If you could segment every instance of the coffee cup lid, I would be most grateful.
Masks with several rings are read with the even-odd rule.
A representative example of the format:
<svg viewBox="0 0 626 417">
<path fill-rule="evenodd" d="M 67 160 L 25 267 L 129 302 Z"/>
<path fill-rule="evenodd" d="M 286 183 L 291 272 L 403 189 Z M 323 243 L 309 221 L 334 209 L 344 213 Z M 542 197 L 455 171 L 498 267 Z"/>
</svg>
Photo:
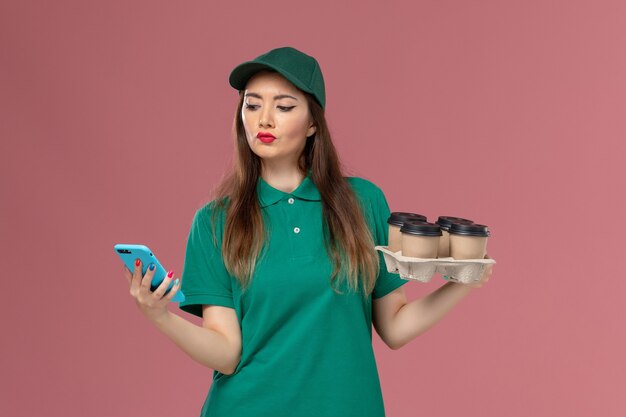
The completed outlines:
<svg viewBox="0 0 626 417">
<path fill-rule="evenodd" d="M 402 226 L 404 222 L 409 221 L 422 221 L 427 222 L 427 217 L 420 214 L 405 212 L 392 212 L 389 217 L 387 223 L 398 226 Z"/>
<path fill-rule="evenodd" d="M 485 225 L 473 223 L 453 223 L 450 227 L 448 231 L 450 234 L 454 234 L 471 236 L 486 237 L 491 236 L 487 226 Z"/>
<path fill-rule="evenodd" d="M 436 224 L 423 221 L 407 221 L 401 226 L 400 231 L 402 233 L 406 233 L 415 235 L 428 236 L 442 236 L 442 234 L 440 226 Z"/>
<path fill-rule="evenodd" d="M 442 229 L 447 230 L 448 230 L 450 226 L 454 223 L 475 223 L 471 220 L 458 217 L 448 216 L 439 216 L 437 221 L 435 223 L 441 226 Z"/>
</svg>

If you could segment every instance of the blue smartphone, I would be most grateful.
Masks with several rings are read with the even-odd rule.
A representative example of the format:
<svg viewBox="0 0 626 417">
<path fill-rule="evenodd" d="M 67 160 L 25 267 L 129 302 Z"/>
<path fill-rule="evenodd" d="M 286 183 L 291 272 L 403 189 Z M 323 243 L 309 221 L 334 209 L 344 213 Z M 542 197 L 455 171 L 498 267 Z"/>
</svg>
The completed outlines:
<svg viewBox="0 0 626 417">
<path fill-rule="evenodd" d="M 142 263 L 142 276 L 145 274 L 150 264 L 154 264 L 156 269 L 151 282 L 151 291 L 155 290 L 165 278 L 166 272 L 158 260 L 147 246 L 136 244 L 116 244 L 114 247 L 115 251 L 130 271 L 133 272 L 135 267 L 135 261 L 138 257 Z M 172 299 L 171 302 L 181 302 L 185 300 L 185 297 L 180 288 L 179 289 Z M 174 282 L 172 281 L 165 294 L 167 294 L 173 286 Z"/>
</svg>

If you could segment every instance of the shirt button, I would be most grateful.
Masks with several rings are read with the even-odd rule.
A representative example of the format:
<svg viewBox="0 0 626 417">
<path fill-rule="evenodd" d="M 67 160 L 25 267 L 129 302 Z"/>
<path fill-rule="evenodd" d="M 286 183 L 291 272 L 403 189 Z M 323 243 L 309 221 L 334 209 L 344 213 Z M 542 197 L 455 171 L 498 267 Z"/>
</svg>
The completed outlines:
<svg viewBox="0 0 626 417">
<path fill-rule="evenodd" d="M 300 232 L 300 228 L 299 227 L 295 227 L 294 230 L 295 233 L 299 233 Z"/>
<path fill-rule="evenodd" d="M 289 198 L 288 201 L 289 204 L 293 204 L 294 203 L 294 199 L 293 198 Z"/>
</svg>

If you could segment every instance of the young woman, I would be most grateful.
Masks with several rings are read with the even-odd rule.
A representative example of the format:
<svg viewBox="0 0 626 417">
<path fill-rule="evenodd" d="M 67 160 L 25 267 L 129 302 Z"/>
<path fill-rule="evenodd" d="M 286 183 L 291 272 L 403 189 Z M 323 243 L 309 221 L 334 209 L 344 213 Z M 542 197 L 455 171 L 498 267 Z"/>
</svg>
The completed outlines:
<svg viewBox="0 0 626 417">
<path fill-rule="evenodd" d="M 382 255 L 373 246 L 387 244 L 389 207 L 381 189 L 367 179 L 344 176 L 324 117 L 325 95 L 323 76 L 316 59 L 290 47 L 276 48 L 235 68 L 228 81 L 241 94 L 234 125 L 235 151 L 234 167 L 217 189 L 215 198 L 195 212 L 188 239 L 181 286 L 187 298 L 178 307 L 203 319 L 201 328 L 167 310 L 167 306 L 179 286 L 163 296 L 173 277 L 171 273 L 154 292 L 150 292 L 151 270 L 141 277 L 141 265 L 125 273 L 140 310 L 169 338 L 196 361 L 214 370 L 211 386 L 200 415 L 213 417 L 292 416 L 339 416 L 380 417 L 386 415 L 372 345 L 372 325 L 389 348 L 398 349 L 436 323 L 474 287 L 480 287 L 492 275 L 489 267 L 478 284 L 468 285 L 447 283 L 427 297 L 408 303 L 402 286 L 409 281 L 387 272 Z"/>
</svg>

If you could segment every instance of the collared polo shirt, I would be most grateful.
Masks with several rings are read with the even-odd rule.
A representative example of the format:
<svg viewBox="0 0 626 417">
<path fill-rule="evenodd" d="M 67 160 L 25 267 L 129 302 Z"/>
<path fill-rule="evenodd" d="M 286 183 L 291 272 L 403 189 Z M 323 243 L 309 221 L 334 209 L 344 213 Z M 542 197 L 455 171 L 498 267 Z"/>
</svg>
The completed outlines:
<svg viewBox="0 0 626 417">
<path fill-rule="evenodd" d="M 211 201 L 196 211 L 188 237 L 181 287 L 187 299 L 178 306 L 184 311 L 202 318 L 202 305 L 218 305 L 235 309 L 242 332 L 242 350 L 241 359 L 233 374 L 227 375 L 214 370 L 211 386 L 201 410 L 201 416 L 222 417 L 270 416 L 275 417 L 325 417 L 336 416 L 383 417 L 385 413 L 378 373 L 372 345 L 372 299 L 382 297 L 407 282 L 398 275 L 387 272 L 382 253 L 378 252 L 380 267 L 374 291 L 366 298 L 348 288 L 345 278 L 337 288 L 344 294 L 337 294 L 331 287 L 330 278 L 333 267 L 324 247 L 322 204 L 320 194 L 312 179 L 310 170 L 299 186 L 291 192 L 277 190 L 260 177 L 257 186 L 257 195 L 264 221 L 267 226 L 266 248 L 257 262 L 250 286 L 243 293 L 237 280 L 226 271 L 220 251 L 224 230 L 225 211 L 220 211 L 216 225 L 217 247 L 212 242 L 211 216 L 215 201 Z M 369 180 L 357 177 L 345 177 L 357 196 L 376 245 L 387 245 L 389 208 L 382 190 Z"/>
</svg>

